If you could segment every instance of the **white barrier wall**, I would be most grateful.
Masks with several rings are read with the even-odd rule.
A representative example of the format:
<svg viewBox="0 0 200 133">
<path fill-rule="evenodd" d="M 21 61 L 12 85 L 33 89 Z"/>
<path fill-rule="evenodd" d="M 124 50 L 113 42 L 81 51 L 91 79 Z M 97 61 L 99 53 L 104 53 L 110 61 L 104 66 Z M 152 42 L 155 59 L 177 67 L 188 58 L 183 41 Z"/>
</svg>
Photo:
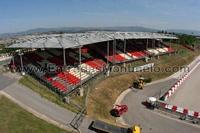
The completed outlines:
<svg viewBox="0 0 200 133">
<path fill-rule="evenodd" d="M 163 100 L 166 101 L 179 87 L 187 78 L 189 76 L 190 76 L 191 73 L 199 66 L 200 62 L 198 62 L 193 68 L 180 79 L 172 86 L 164 96 Z"/>
</svg>

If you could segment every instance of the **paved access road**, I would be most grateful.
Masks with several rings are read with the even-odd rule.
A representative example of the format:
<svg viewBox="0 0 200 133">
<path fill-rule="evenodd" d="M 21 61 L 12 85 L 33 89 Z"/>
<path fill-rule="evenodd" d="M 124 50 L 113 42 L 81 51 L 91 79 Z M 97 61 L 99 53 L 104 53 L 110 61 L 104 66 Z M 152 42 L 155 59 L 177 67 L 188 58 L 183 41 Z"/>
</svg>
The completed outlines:
<svg viewBox="0 0 200 133">
<path fill-rule="evenodd" d="M 156 92 L 163 88 L 163 86 L 167 86 L 169 84 L 174 81 L 174 79 L 170 79 L 160 83 L 148 85 L 142 90 L 140 90 L 136 92 L 131 90 L 124 98 L 121 102 L 122 104 L 126 104 L 129 108 L 127 112 L 123 114 L 123 116 L 122 117 L 126 124 L 130 125 L 128 126 L 136 125 L 140 124 L 142 128 L 142 133 L 199 133 L 200 129 L 199 125 L 195 125 L 186 123 L 179 120 L 170 118 L 166 116 L 159 114 L 151 110 L 147 109 L 146 108 L 141 102 L 145 102 L 148 97 L 152 96 Z"/>
<path fill-rule="evenodd" d="M 199 105 L 200 97 L 200 84 L 199 80 L 200 76 L 200 66 L 198 66 L 191 74 L 179 87 L 166 102 L 173 105 L 187 109 L 194 111 L 196 111 L 200 112 L 200 103 Z"/>
<path fill-rule="evenodd" d="M 3 73 L 3 69 L 1 67 L 0 69 L 0 91 L 4 89 L 4 88 L 17 81 L 17 75 L 15 76 L 11 76 L 10 73 L 6 73 L 6 74 Z"/>
</svg>

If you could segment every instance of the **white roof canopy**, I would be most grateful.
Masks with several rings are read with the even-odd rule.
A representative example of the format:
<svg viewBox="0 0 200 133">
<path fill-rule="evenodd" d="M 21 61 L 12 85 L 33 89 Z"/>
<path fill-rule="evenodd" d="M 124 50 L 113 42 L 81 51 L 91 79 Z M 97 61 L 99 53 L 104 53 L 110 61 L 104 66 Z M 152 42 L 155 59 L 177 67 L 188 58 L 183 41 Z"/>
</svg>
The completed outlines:
<svg viewBox="0 0 200 133">
<path fill-rule="evenodd" d="M 27 41 L 22 43 L 17 43 L 13 44 L 8 48 L 63 48 L 67 49 L 66 48 L 76 47 L 89 44 L 107 41 L 110 41 L 116 39 L 123 39 L 121 40 L 128 39 L 178 39 L 175 35 L 167 34 L 152 33 L 144 32 L 110 32 L 100 31 L 96 31 L 94 32 L 81 33 L 73 34 L 61 34 L 43 35 L 39 35 L 25 36 L 25 37 Z"/>
</svg>

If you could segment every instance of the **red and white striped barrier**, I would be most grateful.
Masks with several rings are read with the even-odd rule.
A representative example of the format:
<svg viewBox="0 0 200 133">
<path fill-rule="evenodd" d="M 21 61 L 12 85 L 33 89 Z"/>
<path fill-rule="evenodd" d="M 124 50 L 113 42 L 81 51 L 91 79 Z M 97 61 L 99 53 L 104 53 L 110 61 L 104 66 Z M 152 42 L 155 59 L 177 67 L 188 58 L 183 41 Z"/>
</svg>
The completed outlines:
<svg viewBox="0 0 200 133">
<path fill-rule="evenodd" d="M 196 118 L 200 118 L 200 112 L 192 111 L 187 109 L 183 109 L 183 108 L 168 104 L 164 103 L 162 103 L 161 106 L 163 108 L 175 111 L 183 114 L 191 116 Z"/>
<path fill-rule="evenodd" d="M 187 78 L 198 66 L 200 63 L 200 62 L 198 63 L 186 74 L 173 85 L 164 96 L 165 96 L 164 99 L 165 102 L 178 88 Z"/>
</svg>

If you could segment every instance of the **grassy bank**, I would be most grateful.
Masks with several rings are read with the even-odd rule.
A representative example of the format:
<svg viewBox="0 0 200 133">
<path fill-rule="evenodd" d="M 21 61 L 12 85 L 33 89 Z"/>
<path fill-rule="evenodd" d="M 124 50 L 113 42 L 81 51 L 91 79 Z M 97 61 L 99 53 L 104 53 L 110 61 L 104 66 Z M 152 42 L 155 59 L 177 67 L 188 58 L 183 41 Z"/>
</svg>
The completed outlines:
<svg viewBox="0 0 200 133">
<path fill-rule="evenodd" d="M 28 133 L 26 132 L 33 133 L 53 133 L 57 132 L 62 133 L 70 133 L 66 131 L 59 128 L 40 119 L 29 113 L 12 102 L 8 99 L 0 95 L 0 115 L 1 113 L 0 122 L 0 131 L 3 133 Z"/>
</svg>

